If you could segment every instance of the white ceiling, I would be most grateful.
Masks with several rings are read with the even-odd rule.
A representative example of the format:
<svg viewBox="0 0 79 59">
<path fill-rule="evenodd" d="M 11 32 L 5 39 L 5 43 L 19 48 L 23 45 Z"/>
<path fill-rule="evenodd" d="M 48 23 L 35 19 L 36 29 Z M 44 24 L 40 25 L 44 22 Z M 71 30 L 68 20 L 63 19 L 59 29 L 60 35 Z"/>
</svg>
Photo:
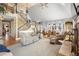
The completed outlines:
<svg viewBox="0 0 79 59">
<path fill-rule="evenodd" d="M 73 4 L 67 3 L 49 3 L 47 6 L 49 7 L 44 7 L 43 9 L 39 3 L 37 4 L 33 4 L 33 5 L 29 10 L 29 15 L 31 19 L 32 20 L 41 21 L 45 21 L 50 20 L 48 21 L 53 20 L 58 20 L 63 19 L 70 18 L 76 15 L 76 12 L 74 8 Z"/>
</svg>

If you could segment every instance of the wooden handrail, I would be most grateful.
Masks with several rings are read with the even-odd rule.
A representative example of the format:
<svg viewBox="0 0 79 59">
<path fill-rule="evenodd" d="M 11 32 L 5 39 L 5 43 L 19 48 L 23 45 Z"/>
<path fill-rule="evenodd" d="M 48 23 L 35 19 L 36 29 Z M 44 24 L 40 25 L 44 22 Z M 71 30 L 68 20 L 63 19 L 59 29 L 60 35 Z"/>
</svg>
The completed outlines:
<svg viewBox="0 0 79 59">
<path fill-rule="evenodd" d="M 24 14 L 25 16 L 28 15 L 21 12 L 17 12 L 19 11 L 16 12 L 24 19 L 26 23 L 25 23 L 17 29 L 20 29 L 24 26 L 28 24 L 28 20 L 25 20 L 28 18 L 23 16 Z"/>
</svg>

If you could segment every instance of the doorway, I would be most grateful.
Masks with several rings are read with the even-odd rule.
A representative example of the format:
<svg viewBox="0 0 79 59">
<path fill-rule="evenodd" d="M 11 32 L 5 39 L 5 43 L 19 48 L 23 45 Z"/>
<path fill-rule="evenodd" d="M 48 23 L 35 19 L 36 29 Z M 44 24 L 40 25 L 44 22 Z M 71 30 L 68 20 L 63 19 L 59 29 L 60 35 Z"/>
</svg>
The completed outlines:
<svg viewBox="0 0 79 59">
<path fill-rule="evenodd" d="M 72 31 L 73 27 L 73 22 L 71 21 L 66 21 L 65 24 L 65 31 L 67 32 Z"/>
<path fill-rule="evenodd" d="M 11 21 L 5 20 L 3 20 L 2 23 L 2 31 L 3 41 L 5 46 L 8 46 L 14 43 L 16 41 L 12 39 L 14 38 L 11 36 Z"/>
<path fill-rule="evenodd" d="M 2 21 L 2 36 L 5 37 L 6 35 L 7 33 L 9 37 L 11 33 L 11 22 L 9 21 Z"/>
</svg>

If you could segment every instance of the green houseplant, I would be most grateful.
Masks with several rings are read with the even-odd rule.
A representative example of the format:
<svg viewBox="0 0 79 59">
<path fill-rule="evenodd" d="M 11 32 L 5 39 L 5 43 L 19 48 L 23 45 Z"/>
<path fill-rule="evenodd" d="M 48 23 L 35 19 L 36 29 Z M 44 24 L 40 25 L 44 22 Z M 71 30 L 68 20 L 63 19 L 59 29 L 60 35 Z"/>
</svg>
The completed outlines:
<svg viewBox="0 0 79 59">
<path fill-rule="evenodd" d="M 4 10 L 5 12 L 4 6 L 0 5 L 0 13 L 4 13 Z"/>
</svg>

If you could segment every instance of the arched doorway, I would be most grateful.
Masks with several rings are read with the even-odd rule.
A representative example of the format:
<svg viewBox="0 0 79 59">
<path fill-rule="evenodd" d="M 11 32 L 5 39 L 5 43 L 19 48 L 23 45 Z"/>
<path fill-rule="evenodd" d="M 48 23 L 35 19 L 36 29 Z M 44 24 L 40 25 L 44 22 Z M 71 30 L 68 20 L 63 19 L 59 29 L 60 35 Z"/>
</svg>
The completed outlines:
<svg viewBox="0 0 79 59">
<path fill-rule="evenodd" d="M 73 27 L 73 22 L 71 21 L 66 21 L 65 24 L 65 31 L 67 32 L 72 31 Z"/>
</svg>

